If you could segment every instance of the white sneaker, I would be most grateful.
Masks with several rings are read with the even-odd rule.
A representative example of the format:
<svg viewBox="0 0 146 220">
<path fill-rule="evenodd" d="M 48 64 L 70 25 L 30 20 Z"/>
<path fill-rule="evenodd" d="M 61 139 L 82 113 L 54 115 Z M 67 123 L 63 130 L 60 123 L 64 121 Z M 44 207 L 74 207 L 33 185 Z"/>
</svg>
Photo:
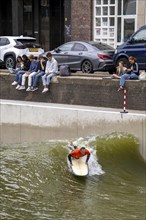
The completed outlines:
<svg viewBox="0 0 146 220">
<path fill-rule="evenodd" d="M 16 87 L 16 89 L 19 89 L 21 86 L 18 84 Z"/>
<path fill-rule="evenodd" d="M 42 93 L 46 93 L 48 90 L 48 88 L 44 88 L 42 92 Z"/>
<path fill-rule="evenodd" d="M 32 91 L 31 87 L 29 87 L 25 90 L 28 91 Z"/>
<path fill-rule="evenodd" d="M 38 90 L 38 87 L 34 88 L 31 90 L 34 91 Z"/>
<path fill-rule="evenodd" d="M 15 86 L 16 85 L 18 84 L 15 80 L 11 85 Z"/>
<path fill-rule="evenodd" d="M 25 90 L 25 86 L 19 86 L 21 87 L 17 90 Z"/>
</svg>

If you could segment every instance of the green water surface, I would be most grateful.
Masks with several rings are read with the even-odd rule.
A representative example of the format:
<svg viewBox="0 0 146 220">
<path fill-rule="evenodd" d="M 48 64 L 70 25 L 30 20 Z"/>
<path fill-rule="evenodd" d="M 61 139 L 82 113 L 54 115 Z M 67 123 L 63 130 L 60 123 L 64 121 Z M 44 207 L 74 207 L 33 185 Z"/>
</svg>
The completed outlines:
<svg viewBox="0 0 146 220">
<path fill-rule="evenodd" d="M 0 185 L 0 197 L 1 201 L 0 212 L 0 219 L 3 220 L 53 220 L 146 220 L 146 165 L 140 156 L 138 150 L 138 143 L 131 135 L 113 134 L 107 136 L 94 138 L 88 140 L 89 145 L 96 155 L 89 163 L 90 169 L 96 171 L 89 173 L 89 177 L 75 177 L 69 170 L 66 159 L 68 154 L 67 141 L 57 142 L 37 143 L 29 144 L 25 143 L 14 145 L 1 145 L 1 162 Z"/>
</svg>

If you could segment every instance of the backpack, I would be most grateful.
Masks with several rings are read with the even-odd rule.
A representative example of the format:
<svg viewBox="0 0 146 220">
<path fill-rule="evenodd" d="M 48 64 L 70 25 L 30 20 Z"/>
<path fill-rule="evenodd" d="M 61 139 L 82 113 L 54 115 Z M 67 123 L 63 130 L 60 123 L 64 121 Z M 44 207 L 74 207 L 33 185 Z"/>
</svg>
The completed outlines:
<svg viewBox="0 0 146 220">
<path fill-rule="evenodd" d="M 64 64 L 60 66 L 60 76 L 68 76 L 72 73 L 70 73 L 70 69 L 68 65 Z"/>
</svg>

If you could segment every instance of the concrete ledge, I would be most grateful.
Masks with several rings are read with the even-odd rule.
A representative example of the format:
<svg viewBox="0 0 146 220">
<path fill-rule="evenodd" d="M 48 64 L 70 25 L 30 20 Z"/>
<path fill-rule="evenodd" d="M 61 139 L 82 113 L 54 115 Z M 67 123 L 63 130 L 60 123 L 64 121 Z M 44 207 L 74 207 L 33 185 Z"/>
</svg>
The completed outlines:
<svg viewBox="0 0 146 220">
<path fill-rule="evenodd" d="M 51 103 L 56 103 L 69 104 L 80 105 L 101 107 L 116 108 L 123 109 L 123 92 L 117 92 L 119 85 L 119 80 L 112 80 L 108 77 L 104 77 L 100 75 L 100 77 L 90 75 L 80 76 L 75 75 L 68 77 L 62 77 L 58 76 L 56 81 L 52 82 L 50 86 L 50 90 L 48 93 L 44 94 L 41 93 L 42 89 L 42 83 L 40 78 L 39 86 L 39 90 L 35 92 L 17 91 L 14 86 L 10 86 L 14 78 L 14 75 L 9 75 L 5 74 L 5 75 L 0 74 L 0 81 L 1 85 L 0 96 L 1 99 L 20 100 Z M 127 94 L 127 109 L 142 110 L 146 110 L 146 81 L 133 80 L 129 80 L 126 82 Z"/>
</svg>

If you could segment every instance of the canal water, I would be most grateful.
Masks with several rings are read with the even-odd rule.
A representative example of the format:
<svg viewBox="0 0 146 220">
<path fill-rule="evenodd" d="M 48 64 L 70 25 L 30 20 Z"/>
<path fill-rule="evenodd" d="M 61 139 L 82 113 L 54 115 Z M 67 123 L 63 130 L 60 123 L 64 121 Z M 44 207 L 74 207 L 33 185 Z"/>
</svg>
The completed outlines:
<svg viewBox="0 0 146 220">
<path fill-rule="evenodd" d="M 139 143 L 133 136 L 125 134 L 118 134 L 114 133 L 109 135 L 98 137 L 79 138 L 76 142 L 81 146 L 88 146 L 92 155 L 89 161 L 89 177 L 77 177 L 72 174 L 67 166 L 68 144 L 71 140 L 40 142 L 35 143 L 7 144 L 2 144 L 0 151 L 1 160 L 0 187 L 0 197 L 1 201 L 0 212 L 0 219 L 3 220 L 80 220 L 146 220 L 146 165 L 138 152 Z"/>
</svg>

